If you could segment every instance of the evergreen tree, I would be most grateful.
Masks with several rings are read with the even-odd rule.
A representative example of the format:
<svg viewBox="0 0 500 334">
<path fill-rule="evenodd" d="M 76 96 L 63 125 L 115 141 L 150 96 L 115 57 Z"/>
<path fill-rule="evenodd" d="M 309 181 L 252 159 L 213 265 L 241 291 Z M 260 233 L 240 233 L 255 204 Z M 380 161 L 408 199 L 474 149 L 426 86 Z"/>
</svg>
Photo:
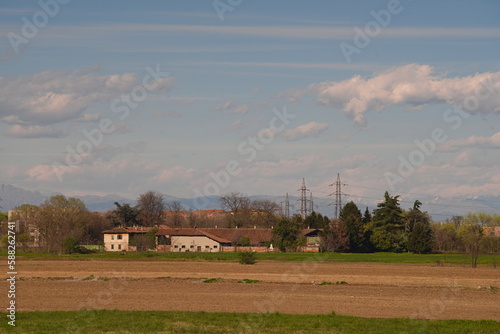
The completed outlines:
<svg viewBox="0 0 500 334">
<path fill-rule="evenodd" d="M 310 215 L 306 217 L 303 224 L 304 228 L 309 228 L 313 229 L 317 228 L 320 229 L 324 229 L 328 226 L 329 222 L 328 216 L 324 216 L 319 213 L 316 213 L 314 210 Z"/>
<path fill-rule="evenodd" d="M 414 225 L 413 231 L 409 234 L 407 247 L 408 251 L 413 253 L 420 254 L 427 254 L 431 252 L 433 244 L 432 234 L 432 230 L 429 224 L 419 222 Z"/>
<path fill-rule="evenodd" d="M 366 244 L 364 236 L 364 230 L 361 211 L 360 211 L 355 203 L 351 201 L 344 206 L 340 212 L 339 219 L 344 223 L 349 240 L 350 249 L 349 250 L 353 252 L 361 252 L 366 251 Z"/>
<path fill-rule="evenodd" d="M 369 252 L 373 252 L 375 248 L 372 243 L 371 240 L 372 232 L 373 232 L 370 228 L 371 223 L 372 219 L 372 216 L 368 207 L 366 207 L 362 220 L 363 225 L 364 241 L 365 242 L 364 247 L 364 251 Z"/>
<path fill-rule="evenodd" d="M 122 204 L 115 202 L 116 209 L 113 210 L 107 217 L 115 226 L 126 227 L 131 226 L 138 225 L 140 222 L 138 218 L 139 214 L 139 210 L 137 206 L 133 207 L 128 204 Z"/>
<path fill-rule="evenodd" d="M 429 253 L 432 251 L 433 241 L 433 232 L 430 225 L 431 219 L 427 212 L 420 211 L 421 202 L 416 200 L 413 207 L 406 215 L 406 222 L 405 227 L 408 236 L 407 243 L 407 247 L 408 251 L 419 254 Z"/>
<path fill-rule="evenodd" d="M 369 207 L 366 207 L 362 220 L 362 221 L 365 227 L 366 226 L 371 222 L 372 218 L 371 214 L 368 208 Z"/>
<path fill-rule="evenodd" d="M 379 203 L 374 213 L 370 227 L 372 231 L 371 241 L 373 244 L 376 250 L 381 251 L 400 252 L 405 250 L 404 229 L 404 220 L 403 211 L 399 205 L 399 196 L 391 197 L 387 191 L 384 193 L 384 202 Z"/>
<path fill-rule="evenodd" d="M 273 230 L 273 241 L 278 248 L 283 252 L 296 250 L 298 244 L 298 240 L 299 232 L 301 231 L 303 222 L 300 216 L 295 216 L 291 218 L 282 218 Z"/>
</svg>

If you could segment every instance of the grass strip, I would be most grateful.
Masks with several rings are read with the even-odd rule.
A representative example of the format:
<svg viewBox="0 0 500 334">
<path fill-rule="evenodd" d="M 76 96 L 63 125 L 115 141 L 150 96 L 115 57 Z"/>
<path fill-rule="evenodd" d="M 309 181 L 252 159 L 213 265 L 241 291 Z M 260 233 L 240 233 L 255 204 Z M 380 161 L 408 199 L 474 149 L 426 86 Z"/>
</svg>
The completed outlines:
<svg viewBox="0 0 500 334">
<path fill-rule="evenodd" d="M 83 311 L 23 312 L 17 314 L 16 327 L 9 326 L 5 320 L 1 323 L 0 332 L 31 333 L 43 334 L 74 333 L 84 334 L 121 333 L 256 333 L 339 333 L 345 334 L 364 333 L 372 334 L 407 333 L 465 334 L 500 333 L 500 322 L 488 320 L 473 321 L 469 320 L 439 320 L 391 319 L 366 318 L 338 315 L 334 313 L 318 315 L 299 315 L 275 313 L 258 314 L 162 311 L 129 311 L 107 310 L 88 310 Z"/>
</svg>

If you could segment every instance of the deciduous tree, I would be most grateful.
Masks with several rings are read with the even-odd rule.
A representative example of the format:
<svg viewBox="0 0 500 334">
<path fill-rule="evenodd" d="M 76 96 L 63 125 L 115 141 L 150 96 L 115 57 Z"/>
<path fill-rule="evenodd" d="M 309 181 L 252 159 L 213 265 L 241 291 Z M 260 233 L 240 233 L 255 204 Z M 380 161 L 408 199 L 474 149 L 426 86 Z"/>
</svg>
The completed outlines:
<svg viewBox="0 0 500 334">
<path fill-rule="evenodd" d="M 163 221 L 163 211 L 165 211 L 165 207 L 164 198 L 162 194 L 158 192 L 154 191 L 149 191 L 145 193 L 140 195 L 137 202 L 138 202 L 139 215 L 138 217 L 143 226 L 153 226 L 161 224 Z"/>
</svg>

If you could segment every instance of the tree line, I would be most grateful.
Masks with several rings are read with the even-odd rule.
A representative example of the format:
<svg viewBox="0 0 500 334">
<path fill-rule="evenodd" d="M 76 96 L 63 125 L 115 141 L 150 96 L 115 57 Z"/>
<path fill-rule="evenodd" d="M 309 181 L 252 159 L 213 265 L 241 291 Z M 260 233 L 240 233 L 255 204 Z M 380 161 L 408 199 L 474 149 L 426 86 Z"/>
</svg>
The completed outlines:
<svg viewBox="0 0 500 334">
<path fill-rule="evenodd" d="M 463 217 L 455 216 L 443 223 L 433 223 L 429 214 L 421 210 L 422 203 L 418 200 L 407 210 L 400 207 L 399 196 L 391 196 L 386 191 L 383 199 L 372 212 L 367 208 L 362 212 L 354 202 L 347 203 L 341 210 L 337 220 L 330 219 L 314 211 L 304 219 L 299 215 L 285 218 L 279 204 L 269 200 L 251 200 L 242 193 L 234 192 L 219 197 L 220 206 L 227 213 L 212 216 L 198 215 L 194 211 L 185 209 L 179 201 L 166 202 L 162 194 L 154 191 L 149 191 L 137 197 L 137 205 L 115 203 L 115 208 L 104 214 L 89 211 L 81 200 L 60 195 L 53 196 L 39 206 L 25 204 L 15 209 L 13 220 L 19 221 L 18 243 L 23 247 L 29 244 L 36 246 L 43 251 L 58 253 L 78 251 L 78 245 L 93 244 L 102 244 L 102 231 L 115 227 L 140 226 L 154 227 L 163 224 L 173 227 L 216 227 L 238 228 L 248 227 L 273 228 L 273 242 L 281 251 L 293 251 L 306 242 L 300 232 L 306 228 L 321 229 L 321 250 L 337 252 L 409 252 L 421 254 L 433 252 L 467 252 L 475 256 L 481 252 L 500 253 L 500 238 L 483 234 L 483 226 L 500 226 L 500 215 L 468 214 Z M 138 244 L 146 241 L 137 240 Z"/>
</svg>

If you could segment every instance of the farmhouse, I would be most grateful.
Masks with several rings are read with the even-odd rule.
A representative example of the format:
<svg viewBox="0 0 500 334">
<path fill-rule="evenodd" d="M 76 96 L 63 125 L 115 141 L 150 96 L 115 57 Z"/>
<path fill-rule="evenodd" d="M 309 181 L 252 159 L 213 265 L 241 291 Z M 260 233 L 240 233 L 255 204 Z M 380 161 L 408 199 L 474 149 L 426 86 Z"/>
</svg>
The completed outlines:
<svg viewBox="0 0 500 334">
<path fill-rule="evenodd" d="M 483 227 L 483 234 L 486 236 L 496 237 L 500 237 L 500 226 L 494 226 L 496 227 L 490 226 L 486 227 Z"/>
<path fill-rule="evenodd" d="M 190 251 L 203 252 L 219 252 L 224 245 L 230 244 L 230 241 L 197 228 L 162 228 L 156 233 L 157 243 L 156 251 L 169 252 L 186 252 Z"/>
<path fill-rule="evenodd" d="M 139 235 L 145 235 L 148 231 L 152 229 L 151 227 L 119 227 L 101 232 L 104 234 L 104 251 L 135 251 L 138 249 L 136 247 L 131 245 L 130 243 L 133 237 Z"/>
<path fill-rule="evenodd" d="M 236 251 L 250 250 L 260 252 L 273 251 L 272 240 L 272 228 L 173 228 L 162 225 L 158 229 L 155 235 L 156 248 L 154 250 L 160 252 L 213 252 Z M 118 227 L 104 232 L 104 247 L 106 251 L 133 251 L 138 250 L 136 246 L 131 244 L 131 240 L 138 235 L 144 235 L 153 228 L 150 227 Z M 305 237 L 306 245 L 300 248 L 301 251 L 315 252 L 319 251 L 319 229 L 305 229 L 301 234 Z"/>
<path fill-rule="evenodd" d="M 320 250 L 320 237 L 322 230 L 320 229 L 305 229 L 301 231 L 301 235 L 306 238 L 305 239 L 305 246 L 301 246 L 299 247 L 299 251 L 308 252 L 319 252 Z"/>
</svg>

